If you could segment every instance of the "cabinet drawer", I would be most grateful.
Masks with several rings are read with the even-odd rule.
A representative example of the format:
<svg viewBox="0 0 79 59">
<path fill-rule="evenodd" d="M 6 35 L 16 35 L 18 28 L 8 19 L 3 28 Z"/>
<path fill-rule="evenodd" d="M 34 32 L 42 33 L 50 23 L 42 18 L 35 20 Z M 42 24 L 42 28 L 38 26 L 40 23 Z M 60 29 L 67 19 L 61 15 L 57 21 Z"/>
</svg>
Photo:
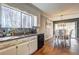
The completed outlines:
<svg viewBox="0 0 79 59">
<path fill-rule="evenodd" d="M 29 53 L 29 47 L 28 46 L 29 42 L 27 42 L 17 45 L 17 54 L 20 55 L 28 55 Z"/>
<path fill-rule="evenodd" d="M 28 42 L 30 40 L 27 38 L 21 38 L 23 39 L 18 39 L 17 42 L 17 44 L 25 42 Z"/>
<path fill-rule="evenodd" d="M 17 44 L 17 41 L 15 40 L 11 40 L 13 41 L 9 41 L 1 43 L 0 44 L 0 49 L 3 49 L 7 47 L 12 46 Z"/>
<path fill-rule="evenodd" d="M 16 46 L 11 46 L 13 47 L 10 47 L 0 50 L 0 55 L 16 55 Z"/>
</svg>

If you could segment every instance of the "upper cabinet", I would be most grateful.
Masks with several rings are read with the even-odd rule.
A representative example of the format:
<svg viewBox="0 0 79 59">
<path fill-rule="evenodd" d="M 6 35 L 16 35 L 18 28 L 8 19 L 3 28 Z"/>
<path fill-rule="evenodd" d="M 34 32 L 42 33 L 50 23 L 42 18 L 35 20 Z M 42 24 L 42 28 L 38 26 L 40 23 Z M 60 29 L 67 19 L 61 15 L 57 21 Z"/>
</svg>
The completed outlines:
<svg viewBox="0 0 79 59">
<path fill-rule="evenodd" d="M 37 16 L 24 13 L 22 12 L 24 11 L 19 11 L 15 9 L 10 8 L 5 6 L 1 6 L 1 21 L 0 19 L 1 23 L 0 24 L 2 28 L 28 28 L 37 27 Z"/>
<path fill-rule="evenodd" d="M 11 22 L 13 14 L 11 10 L 8 8 L 1 6 L 1 26 L 2 28 L 6 27 L 5 28 L 13 26 L 11 24 Z"/>
<path fill-rule="evenodd" d="M 11 22 L 12 24 L 12 28 L 21 28 L 21 12 L 14 10 L 13 11 L 13 18 Z"/>
<path fill-rule="evenodd" d="M 34 16 L 33 21 L 34 19 L 34 26 L 37 27 L 38 26 L 37 23 L 37 16 Z"/>
<path fill-rule="evenodd" d="M 4 28 L 21 28 L 21 12 L 17 11 L 7 7 L 1 6 L 1 27 Z"/>
<path fill-rule="evenodd" d="M 22 28 L 32 28 L 32 16 L 22 13 Z"/>
<path fill-rule="evenodd" d="M 22 28 L 29 28 L 29 23 L 28 19 L 29 19 L 28 15 L 22 13 Z"/>
<path fill-rule="evenodd" d="M 22 28 L 28 28 L 37 27 L 37 16 L 29 15 L 22 13 Z"/>
</svg>

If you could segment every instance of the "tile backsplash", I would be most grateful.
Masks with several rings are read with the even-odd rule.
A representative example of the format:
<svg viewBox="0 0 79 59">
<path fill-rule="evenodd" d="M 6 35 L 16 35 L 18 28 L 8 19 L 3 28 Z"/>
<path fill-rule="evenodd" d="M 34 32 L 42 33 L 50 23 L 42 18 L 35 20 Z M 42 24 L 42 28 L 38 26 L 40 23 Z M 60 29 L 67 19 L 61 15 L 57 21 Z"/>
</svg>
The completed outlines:
<svg viewBox="0 0 79 59">
<path fill-rule="evenodd" d="M 36 28 L 35 29 L 31 28 L 0 28 L 0 37 L 8 36 L 21 35 L 29 34 L 33 34 L 37 33 Z"/>
</svg>

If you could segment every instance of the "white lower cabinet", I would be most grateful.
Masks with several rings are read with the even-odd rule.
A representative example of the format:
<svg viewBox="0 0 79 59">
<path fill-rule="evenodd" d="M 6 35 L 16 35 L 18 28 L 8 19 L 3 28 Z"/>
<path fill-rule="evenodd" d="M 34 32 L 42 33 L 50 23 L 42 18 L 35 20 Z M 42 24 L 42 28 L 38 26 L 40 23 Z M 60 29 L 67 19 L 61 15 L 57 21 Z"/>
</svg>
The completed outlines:
<svg viewBox="0 0 79 59">
<path fill-rule="evenodd" d="M 33 40 L 32 40 L 29 42 L 30 54 L 34 53 L 37 49 L 37 40 L 35 39 Z"/>
<path fill-rule="evenodd" d="M 34 53 L 37 49 L 37 40 L 33 39 L 35 40 L 30 40 L 32 41 L 27 42 L 17 45 L 17 55 L 28 55 Z"/>
<path fill-rule="evenodd" d="M 13 46 L 0 50 L 0 55 L 16 55 L 16 46 Z"/>
<path fill-rule="evenodd" d="M 32 39 L 29 43 L 29 49 L 30 49 L 29 53 L 32 54 L 34 49 L 33 45 L 33 41 Z"/>
<path fill-rule="evenodd" d="M 0 50 L 0 55 L 28 55 L 34 53 L 37 50 L 37 37 L 35 36 L 34 37 L 30 37 L 26 39 L 26 38 L 23 39 L 20 41 L 20 38 L 19 41 L 17 41 L 17 43 L 15 44 L 15 46 L 12 46 L 5 48 L 4 49 Z M 28 39 L 28 41 L 26 41 Z M 20 43 L 20 42 L 22 42 Z M 24 40 L 25 40 L 25 41 Z M 19 42 L 19 43 L 18 43 Z"/>
<path fill-rule="evenodd" d="M 33 44 L 34 46 L 34 51 L 38 50 L 37 49 L 37 39 L 35 39 Z"/>
<path fill-rule="evenodd" d="M 16 51 L 17 49 L 17 55 L 28 55 L 29 53 L 29 47 L 28 46 L 29 42 L 27 42 L 17 45 Z"/>
</svg>

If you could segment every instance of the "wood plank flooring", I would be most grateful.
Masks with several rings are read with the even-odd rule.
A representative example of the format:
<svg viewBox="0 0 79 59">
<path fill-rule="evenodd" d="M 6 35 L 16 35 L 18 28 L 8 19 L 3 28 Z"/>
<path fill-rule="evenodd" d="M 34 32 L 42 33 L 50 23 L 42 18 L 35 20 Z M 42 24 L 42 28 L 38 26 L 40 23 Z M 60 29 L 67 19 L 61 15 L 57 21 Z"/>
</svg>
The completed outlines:
<svg viewBox="0 0 79 59">
<path fill-rule="evenodd" d="M 34 53 L 33 55 L 79 55 L 79 41 L 75 39 L 72 39 L 71 42 L 71 47 L 70 48 L 58 47 L 53 47 L 53 43 L 51 38 L 50 40 L 46 41 L 44 46 L 42 46 L 44 47 Z"/>
</svg>

